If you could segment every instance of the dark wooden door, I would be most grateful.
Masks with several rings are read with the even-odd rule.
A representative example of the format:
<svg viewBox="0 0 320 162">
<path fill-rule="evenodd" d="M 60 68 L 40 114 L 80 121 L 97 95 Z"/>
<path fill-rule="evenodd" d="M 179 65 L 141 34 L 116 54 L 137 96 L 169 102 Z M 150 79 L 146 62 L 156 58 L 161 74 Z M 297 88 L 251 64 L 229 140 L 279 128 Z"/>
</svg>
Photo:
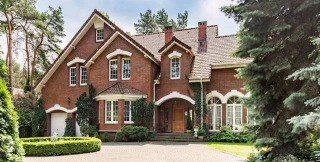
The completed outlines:
<svg viewBox="0 0 320 162">
<path fill-rule="evenodd" d="M 184 110 L 183 108 L 173 107 L 173 114 L 172 129 L 173 132 L 184 132 Z"/>
</svg>

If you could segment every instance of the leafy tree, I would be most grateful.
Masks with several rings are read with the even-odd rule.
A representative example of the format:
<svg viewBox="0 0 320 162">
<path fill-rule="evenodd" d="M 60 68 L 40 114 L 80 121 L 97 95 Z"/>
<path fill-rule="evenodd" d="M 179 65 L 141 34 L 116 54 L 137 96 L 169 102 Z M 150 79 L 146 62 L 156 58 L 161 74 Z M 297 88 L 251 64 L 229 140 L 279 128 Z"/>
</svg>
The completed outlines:
<svg viewBox="0 0 320 162">
<path fill-rule="evenodd" d="M 177 22 L 171 18 L 170 21 L 167 13 L 164 9 L 158 10 L 157 14 L 153 14 L 151 10 L 149 8 L 144 14 L 140 12 L 140 18 L 138 21 L 138 23 L 134 23 L 134 26 L 137 32 L 137 33 L 141 34 L 154 33 L 161 31 L 162 32 L 164 31 L 166 26 L 172 26 L 174 30 L 175 29 L 182 29 L 186 28 L 188 19 L 188 12 L 186 11 L 182 14 L 183 13 L 178 13 Z"/>
<path fill-rule="evenodd" d="M 143 98 L 142 98 L 133 102 L 131 109 L 132 111 L 132 118 L 133 120 L 135 125 L 143 126 L 147 127 L 151 127 L 153 123 L 154 108 L 154 104 L 153 102 L 145 103 Z"/>
<path fill-rule="evenodd" d="M 32 136 L 35 137 L 43 136 L 44 131 L 46 128 L 46 113 L 43 107 L 42 106 L 42 98 L 39 98 L 36 103 L 32 116 L 32 120 L 31 124 L 32 128 Z"/>
<path fill-rule="evenodd" d="M 27 76 L 24 70 L 20 68 L 20 64 L 16 63 L 18 62 L 13 61 L 13 73 L 14 71 L 13 78 L 14 78 L 13 83 L 13 87 L 18 88 L 24 88 L 27 83 Z M 30 88 L 31 90 L 31 87 Z"/>
<path fill-rule="evenodd" d="M 36 97 L 30 92 L 28 92 L 24 94 L 18 94 L 14 96 L 13 95 L 12 101 L 16 111 L 19 117 L 19 126 L 31 126 L 32 116 L 33 111 L 36 104 Z"/>
<path fill-rule="evenodd" d="M 65 119 L 66 124 L 65 131 L 64 135 L 63 136 L 71 137 L 75 136 L 74 127 L 73 129 L 72 122 L 73 124 L 72 118 L 69 117 Z"/>
<path fill-rule="evenodd" d="M 24 93 L 31 92 L 30 79 L 28 75 L 26 82 L 24 86 Z"/>
<path fill-rule="evenodd" d="M 4 83 L 8 83 L 6 84 L 7 86 L 9 82 L 8 73 L 8 69 L 4 60 L 0 59 L 0 78 L 1 78 L 6 82 Z"/>
<path fill-rule="evenodd" d="M 88 97 L 86 92 L 83 92 L 77 99 L 76 105 L 77 109 L 77 117 L 76 119 L 79 126 L 86 126 L 95 124 L 96 116 L 96 114 L 93 108 L 94 108 L 94 98 L 95 90 L 92 84 L 90 84 L 89 87 L 89 95 Z"/>
<path fill-rule="evenodd" d="M 251 113 L 251 120 L 254 119 L 256 124 L 253 129 L 257 133 L 255 144 L 256 148 L 267 148 L 267 150 L 263 155 L 266 161 L 270 161 L 276 157 L 292 155 L 298 155 L 302 150 L 306 151 L 310 150 L 309 138 L 305 138 L 308 132 L 304 129 L 300 129 L 298 134 L 292 132 L 293 126 L 286 121 L 295 116 L 303 115 L 315 109 L 309 105 L 304 104 L 305 100 L 316 97 L 319 93 L 319 89 L 317 84 L 308 80 L 287 80 L 287 77 L 294 72 L 302 68 L 311 66 L 318 56 L 309 54 L 316 48 L 310 43 L 310 37 L 319 35 L 319 17 L 318 19 L 320 1 L 283 0 L 273 1 L 263 0 L 259 1 L 251 0 L 241 0 L 238 5 L 223 7 L 222 11 L 226 13 L 229 17 L 233 17 L 235 21 L 241 24 L 241 28 L 238 34 L 239 38 L 239 48 L 235 51 L 234 56 L 241 58 L 253 58 L 253 61 L 245 67 L 238 70 L 238 77 L 245 79 L 245 89 L 251 92 L 251 96 L 243 100 L 244 105 L 248 108 Z"/>
<path fill-rule="evenodd" d="M 22 162 L 23 160 L 23 155 L 24 153 L 23 148 L 19 139 L 18 132 L 18 117 L 16 112 L 14 111 L 13 106 L 11 102 L 11 97 L 9 92 L 7 89 L 5 81 L 4 82 L 2 78 L 0 78 L 0 149 L 0 161 L 11 162 Z"/>
</svg>

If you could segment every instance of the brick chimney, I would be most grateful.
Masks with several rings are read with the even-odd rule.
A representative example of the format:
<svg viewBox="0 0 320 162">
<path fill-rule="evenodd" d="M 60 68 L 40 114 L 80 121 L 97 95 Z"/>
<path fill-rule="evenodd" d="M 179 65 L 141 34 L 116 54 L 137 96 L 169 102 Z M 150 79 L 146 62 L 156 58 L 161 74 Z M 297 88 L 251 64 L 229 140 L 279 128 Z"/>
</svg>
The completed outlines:
<svg viewBox="0 0 320 162">
<path fill-rule="evenodd" d="M 203 22 L 198 22 L 198 53 L 206 52 L 207 50 L 207 39 L 206 41 L 207 35 L 207 21 L 201 21 Z"/>
<path fill-rule="evenodd" d="M 169 26 L 165 27 L 165 44 L 169 42 L 169 40 L 170 42 L 173 36 L 173 33 L 172 26 Z"/>
<path fill-rule="evenodd" d="M 207 36 L 207 21 L 201 21 L 203 22 L 198 22 L 198 40 L 201 41 L 206 40 Z"/>
</svg>

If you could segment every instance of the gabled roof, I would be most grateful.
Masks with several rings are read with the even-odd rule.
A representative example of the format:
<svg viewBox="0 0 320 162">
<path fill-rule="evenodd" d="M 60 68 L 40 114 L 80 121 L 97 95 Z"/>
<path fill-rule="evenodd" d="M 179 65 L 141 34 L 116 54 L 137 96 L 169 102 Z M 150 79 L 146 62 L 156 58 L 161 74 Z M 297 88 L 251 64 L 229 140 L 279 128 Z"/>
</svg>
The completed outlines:
<svg viewBox="0 0 320 162">
<path fill-rule="evenodd" d="M 174 36 L 173 37 L 173 38 L 160 49 L 159 50 L 158 52 L 161 54 L 162 54 L 168 50 L 174 45 L 176 44 L 176 45 L 180 46 L 180 47 L 185 49 L 186 51 L 190 51 L 193 56 L 192 48 L 188 45 L 178 39 Z"/>
<path fill-rule="evenodd" d="M 53 74 L 56 70 L 61 64 L 64 60 L 74 48 L 77 44 L 87 32 L 93 24 L 96 19 L 100 19 L 112 29 L 115 31 L 112 34 L 108 36 L 106 40 L 99 46 L 101 47 L 105 47 L 106 43 L 106 42 L 110 41 L 111 37 L 120 35 L 121 36 L 145 54 L 145 57 L 149 58 L 156 63 L 159 64 L 159 62 L 155 59 L 153 54 L 133 39 L 127 34 L 123 31 L 117 26 L 98 11 L 95 9 L 90 16 L 78 31 L 56 59 L 45 73 L 34 86 L 34 90 L 40 92 L 41 88 L 45 85 L 48 80 Z M 85 63 L 88 63 L 88 60 L 94 56 L 99 51 L 99 47 L 86 61 Z"/>
</svg>

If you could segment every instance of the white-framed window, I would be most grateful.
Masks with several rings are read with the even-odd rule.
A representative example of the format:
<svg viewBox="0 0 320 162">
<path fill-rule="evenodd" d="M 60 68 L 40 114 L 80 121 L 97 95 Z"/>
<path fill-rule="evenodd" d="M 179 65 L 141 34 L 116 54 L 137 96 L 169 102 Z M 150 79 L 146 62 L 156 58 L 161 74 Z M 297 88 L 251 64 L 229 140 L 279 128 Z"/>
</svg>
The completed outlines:
<svg viewBox="0 0 320 162">
<path fill-rule="evenodd" d="M 242 105 L 239 99 L 239 97 L 235 96 L 233 96 L 229 98 L 227 102 L 227 114 L 226 112 L 227 119 L 226 124 L 232 127 L 233 130 L 240 130 L 239 124 L 240 126 L 242 123 Z"/>
<path fill-rule="evenodd" d="M 113 81 L 111 80 L 117 80 L 117 59 L 113 59 L 109 61 L 109 80 Z"/>
<path fill-rule="evenodd" d="M 109 123 L 116 124 L 118 123 L 118 101 L 105 101 L 105 123 Z"/>
<path fill-rule="evenodd" d="M 69 70 L 70 68 L 69 73 L 69 85 L 72 86 L 76 86 L 76 67 L 70 67 Z"/>
<path fill-rule="evenodd" d="M 209 130 L 220 130 L 220 128 L 222 125 L 222 103 L 220 99 L 216 97 L 214 97 L 210 99 L 208 103 L 209 115 Z"/>
<path fill-rule="evenodd" d="M 132 105 L 133 107 L 132 102 L 134 101 L 125 101 L 124 110 L 124 123 L 127 124 L 132 124 L 134 123 L 132 117 L 132 107 L 133 109 Z"/>
<path fill-rule="evenodd" d="M 104 40 L 104 29 L 96 29 L 96 42 L 99 42 Z"/>
<path fill-rule="evenodd" d="M 83 66 L 81 66 L 80 69 L 80 85 L 87 85 L 87 68 Z"/>
<path fill-rule="evenodd" d="M 175 57 L 171 59 L 170 68 L 170 78 L 173 79 L 180 79 L 180 58 Z"/>
<path fill-rule="evenodd" d="M 130 59 L 128 58 L 123 58 L 122 61 L 122 79 L 125 80 L 129 80 L 131 76 L 130 63 Z"/>
</svg>

